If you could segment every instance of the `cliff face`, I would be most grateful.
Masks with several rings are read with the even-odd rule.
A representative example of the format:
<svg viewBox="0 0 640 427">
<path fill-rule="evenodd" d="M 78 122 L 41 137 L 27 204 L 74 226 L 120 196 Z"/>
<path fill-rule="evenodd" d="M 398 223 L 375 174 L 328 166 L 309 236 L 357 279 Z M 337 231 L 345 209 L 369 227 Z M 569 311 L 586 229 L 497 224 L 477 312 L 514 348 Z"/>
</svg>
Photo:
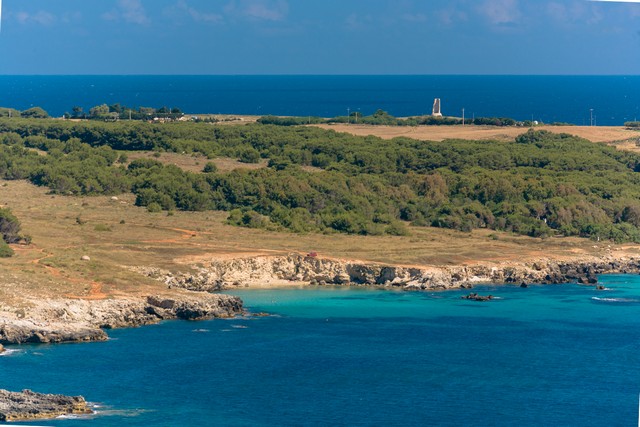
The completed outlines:
<svg viewBox="0 0 640 427">
<path fill-rule="evenodd" d="M 162 320 L 171 319 L 197 320 L 220 317 L 225 318 L 244 313 L 242 301 L 236 297 L 225 295 L 213 295 L 206 293 L 175 296 L 171 298 L 152 296 L 142 299 L 130 299 L 91 301 L 69 299 L 34 301 L 28 312 L 17 316 L 12 313 L 0 313 L 0 344 L 41 343 L 96 341 L 107 340 L 107 335 L 103 329 L 138 326 L 156 323 Z"/>
<path fill-rule="evenodd" d="M 240 286 L 265 286 L 287 282 L 340 285 L 364 285 L 402 288 L 408 290 L 427 290 L 471 287 L 475 284 L 486 283 L 564 283 L 574 281 L 582 283 L 597 283 L 597 274 L 620 272 L 639 272 L 639 259 L 585 259 L 575 262 L 540 261 L 536 263 L 526 264 L 420 267 L 387 266 L 305 256 L 293 254 L 286 256 L 264 256 L 226 260 L 212 260 L 204 267 L 193 267 L 196 272 L 174 274 L 156 269 L 136 269 L 147 275 L 163 281 L 169 286 L 191 290 L 212 292 Z"/>
</svg>

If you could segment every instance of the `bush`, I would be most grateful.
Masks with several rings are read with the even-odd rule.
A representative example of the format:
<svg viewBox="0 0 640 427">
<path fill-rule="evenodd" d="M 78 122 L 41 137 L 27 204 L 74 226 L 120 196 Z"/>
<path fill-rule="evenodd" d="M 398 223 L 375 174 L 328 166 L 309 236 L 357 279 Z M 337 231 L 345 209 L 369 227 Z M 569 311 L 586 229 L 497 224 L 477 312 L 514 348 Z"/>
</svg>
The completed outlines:
<svg viewBox="0 0 640 427">
<path fill-rule="evenodd" d="M 152 202 L 147 205 L 147 211 L 150 213 L 157 213 L 162 211 L 162 208 L 159 203 L 155 202 Z"/>
<path fill-rule="evenodd" d="M 409 229 L 408 229 L 404 223 L 397 221 L 393 221 L 392 223 L 388 225 L 385 229 L 385 233 L 390 235 L 397 236 L 406 236 L 410 235 Z"/>
<path fill-rule="evenodd" d="M 243 163 L 257 163 L 259 162 L 261 157 L 259 152 L 253 148 L 245 148 L 240 152 L 238 160 Z"/>
<path fill-rule="evenodd" d="M 0 209 L 0 232 L 2 235 L 3 241 L 7 243 L 16 243 L 22 239 L 19 233 L 21 226 L 18 220 L 11 212 L 8 208 Z"/>
<path fill-rule="evenodd" d="M 14 252 L 5 241 L 0 241 L 0 258 L 6 258 L 10 257 L 14 255 Z"/>
<path fill-rule="evenodd" d="M 213 162 L 207 162 L 204 167 L 203 170 L 204 173 L 214 173 L 218 171 L 218 169 L 215 163 Z"/>
</svg>

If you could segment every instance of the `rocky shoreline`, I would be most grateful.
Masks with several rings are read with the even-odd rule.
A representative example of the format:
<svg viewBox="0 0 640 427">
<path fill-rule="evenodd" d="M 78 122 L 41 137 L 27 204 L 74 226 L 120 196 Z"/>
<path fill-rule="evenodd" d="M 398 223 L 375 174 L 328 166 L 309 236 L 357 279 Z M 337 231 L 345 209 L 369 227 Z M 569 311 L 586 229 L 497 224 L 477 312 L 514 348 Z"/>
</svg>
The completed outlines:
<svg viewBox="0 0 640 427">
<path fill-rule="evenodd" d="M 0 390 L 0 421 L 26 421 L 40 419 L 53 418 L 64 415 L 77 414 L 84 415 L 93 413 L 82 396 L 68 396 L 53 394 L 48 394 L 36 393 L 29 390 L 24 390 L 21 392 L 12 392 L 4 390 Z"/>
<path fill-rule="evenodd" d="M 497 284 L 501 283 L 528 284 L 555 284 L 575 282 L 586 284 L 597 284 L 597 275 L 608 273 L 638 273 L 640 269 L 640 258 L 586 257 L 576 261 L 560 261 L 542 260 L 530 263 L 480 264 L 453 266 L 434 266 L 416 267 L 394 266 L 315 257 L 295 254 L 280 256 L 264 256 L 230 259 L 212 259 L 203 264 L 190 266 L 189 271 L 176 274 L 156 268 L 132 267 L 135 271 L 163 282 L 169 287 L 204 292 L 213 292 L 242 287 L 263 287 L 295 283 L 318 285 L 353 285 L 398 288 L 406 290 L 439 290 L 461 288 L 470 288 L 477 284 Z"/>
<path fill-rule="evenodd" d="M 113 299 L 93 301 L 73 299 L 61 299 L 32 301 L 32 305 L 27 311 L 13 312 L 0 312 L 0 344 L 47 343 L 101 341 L 108 339 L 104 329 L 131 327 L 153 324 L 170 319 L 199 320 L 214 318 L 227 318 L 245 314 L 241 298 L 225 295 L 214 295 L 206 293 L 183 295 L 167 297 L 151 296 L 144 298 Z"/>
<path fill-rule="evenodd" d="M 598 274 L 613 273 L 640 273 L 640 258 L 590 257 L 568 262 L 547 260 L 525 263 L 492 263 L 455 266 L 395 266 L 292 254 L 279 256 L 258 256 L 230 259 L 211 259 L 206 262 L 187 266 L 183 272 L 175 273 L 156 268 L 135 266 L 127 268 L 162 282 L 168 287 L 167 296 L 132 297 L 91 301 L 79 299 L 30 300 L 27 308 L 14 311 L 0 311 L 0 353 L 6 344 L 76 342 L 99 341 L 108 339 L 105 329 L 142 326 L 170 319 L 200 320 L 219 317 L 227 318 L 245 314 L 242 301 L 239 297 L 212 293 L 240 287 L 264 287 L 291 284 L 369 286 L 396 288 L 407 290 L 439 290 L 472 287 L 477 284 L 510 283 L 525 286 L 529 284 L 555 284 L 573 282 L 596 285 Z M 28 390 L 18 393 L 0 390 L 0 421 L 9 421 L 48 418 L 70 413 L 90 413 L 84 398 L 34 393 Z M 472 299 L 484 300 L 489 298 L 470 293 Z"/>
</svg>

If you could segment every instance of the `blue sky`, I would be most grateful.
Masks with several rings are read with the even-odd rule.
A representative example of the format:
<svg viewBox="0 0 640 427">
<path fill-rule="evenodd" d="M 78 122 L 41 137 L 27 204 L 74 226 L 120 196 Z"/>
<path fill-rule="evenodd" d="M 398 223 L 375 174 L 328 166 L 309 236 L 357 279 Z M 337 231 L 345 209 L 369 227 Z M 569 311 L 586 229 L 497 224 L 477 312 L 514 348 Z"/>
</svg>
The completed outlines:
<svg viewBox="0 0 640 427">
<path fill-rule="evenodd" d="M 640 4 L 573 0 L 4 0 L 0 46 L 0 74 L 640 74 Z"/>
</svg>

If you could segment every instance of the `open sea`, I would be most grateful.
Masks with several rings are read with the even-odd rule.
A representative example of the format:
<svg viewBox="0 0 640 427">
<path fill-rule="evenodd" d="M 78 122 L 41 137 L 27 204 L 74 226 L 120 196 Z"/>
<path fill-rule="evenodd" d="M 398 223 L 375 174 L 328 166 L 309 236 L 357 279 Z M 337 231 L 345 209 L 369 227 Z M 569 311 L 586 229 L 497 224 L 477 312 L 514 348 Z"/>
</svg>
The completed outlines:
<svg viewBox="0 0 640 427">
<path fill-rule="evenodd" d="M 96 416 L 29 423 L 50 426 L 503 426 L 637 426 L 640 385 L 640 275 L 611 275 L 600 278 L 607 291 L 579 285 L 537 285 L 524 289 L 513 285 L 477 287 L 476 292 L 497 296 L 495 301 L 482 303 L 459 298 L 469 291 L 413 292 L 357 288 L 321 288 L 237 291 L 253 312 L 267 311 L 273 316 L 197 322 L 169 321 L 156 326 L 110 331 L 111 340 L 100 343 L 13 347 L 8 355 L 0 357 L 0 388 L 82 394 L 96 405 Z"/>
<path fill-rule="evenodd" d="M 592 118 L 595 125 L 619 125 L 640 118 L 640 76 L 0 76 L 0 105 L 24 110 L 39 105 L 55 117 L 71 111 L 73 106 L 82 106 L 87 113 L 94 105 L 119 103 L 131 107 L 176 107 L 190 114 L 218 113 L 256 115 L 283 115 L 332 117 L 358 111 L 367 116 L 381 108 L 398 117 L 430 114 L 434 98 L 441 98 L 443 114 L 460 117 L 464 108 L 466 117 L 508 117 L 520 120 L 535 120 L 547 123 L 566 122 L 578 125 L 590 125 Z"/>
</svg>

